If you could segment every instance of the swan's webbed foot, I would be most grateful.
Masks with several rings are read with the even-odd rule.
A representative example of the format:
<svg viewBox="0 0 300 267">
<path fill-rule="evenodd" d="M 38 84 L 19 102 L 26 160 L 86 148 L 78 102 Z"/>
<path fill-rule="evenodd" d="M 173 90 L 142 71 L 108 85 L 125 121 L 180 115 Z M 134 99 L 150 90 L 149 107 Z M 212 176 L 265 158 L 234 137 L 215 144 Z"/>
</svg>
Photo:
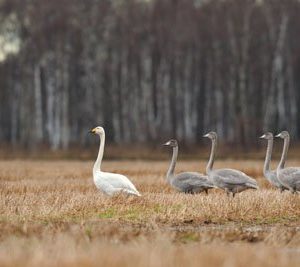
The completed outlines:
<svg viewBox="0 0 300 267">
<path fill-rule="evenodd" d="M 285 189 L 282 187 L 280 187 L 280 193 L 283 193 Z"/>
<path fill-rule="evenodd" d="M 291 192 L 291 193 L 295 195 L 299 193 L 298 192 L 296 188 L 293 188 Z"/>
<path fill-rule="evenodd" d="M 225 191 L 227 195 L 227 197 L 230 197 L 230 193 L 231 193 L 226 187 Z"/>
<path fill-rule="evenodd" d="M 228 189 L 225 189 L 225 191 L 228 197 L 230 197 L 230 195 L 232 195 L 232 199 L 233 197 L 234 199 L 236 192 L 232 191 Z"/>
</svg>

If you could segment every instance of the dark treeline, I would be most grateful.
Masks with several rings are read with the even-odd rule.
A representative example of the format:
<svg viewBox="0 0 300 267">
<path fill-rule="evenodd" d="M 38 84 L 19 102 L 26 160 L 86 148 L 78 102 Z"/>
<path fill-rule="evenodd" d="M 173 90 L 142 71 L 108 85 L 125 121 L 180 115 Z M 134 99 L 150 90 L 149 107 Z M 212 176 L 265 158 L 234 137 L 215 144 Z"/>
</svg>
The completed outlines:
<svg viewBox="0 0 300 267">
<path fill-rule="evenodd" d="M 0 142 L 30 147 L 47 143 L 52 149 L 66 148 L 73 144 L 84 145 L 92 140 L 86 133 L 89 128 L 96 125 L 103 125 L 111 141 L 119 143 L 154 142 L 173 137 L 192 143 L 201 140 L 201 135 L 211 129 L 216 130 L 224 141 L 246 145 L 257 141 L 257 136 L 266 130 L 278 131 L 287 128 L 295 138 L 300 137 L 300 18 L 300 2 L 296 0 L 225 0 L 221 1 L 165 0 L 141 1 L 135 0 L 50 0 L 2 0 L 0 5 L 1 39 L 9 35 L 11 44 L 19 42 L 19 49 L 17 53 L 7 55 L 0 65 Z"/>
</svg>

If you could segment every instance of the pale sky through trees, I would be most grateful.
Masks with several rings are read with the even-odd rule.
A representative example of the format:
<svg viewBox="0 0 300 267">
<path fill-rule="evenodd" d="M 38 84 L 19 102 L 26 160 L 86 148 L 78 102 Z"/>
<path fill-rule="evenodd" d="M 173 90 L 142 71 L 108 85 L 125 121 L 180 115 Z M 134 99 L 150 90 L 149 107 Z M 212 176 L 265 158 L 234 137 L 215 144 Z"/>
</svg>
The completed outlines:
<svg viewBox="0 0 300 267">
<path fill-rule="evenodd" d="M 17 22 L 15 17 L 12 13 L 12 15 L 1 22 L 0 29 L 0 61 L 1 61 L 5 60 L 7 55 L 12 54 L 16 54 L 19 52 L 20 44 L 20 39 L 17 32 L 16 25 Z"/>
</svg>

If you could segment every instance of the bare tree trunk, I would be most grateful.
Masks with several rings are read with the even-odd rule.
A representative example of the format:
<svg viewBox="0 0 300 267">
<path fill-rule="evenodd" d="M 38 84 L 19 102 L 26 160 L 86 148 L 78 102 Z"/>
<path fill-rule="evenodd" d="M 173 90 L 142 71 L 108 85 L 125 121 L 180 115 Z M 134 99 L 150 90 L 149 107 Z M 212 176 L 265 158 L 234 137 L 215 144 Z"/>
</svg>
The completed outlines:
<svg viewBox="0 0 300 267">
<path fill-rule="evenodd" d="M 68 64 L 68 60 L 66 55 L 64 58 L 63 56 L 62 69 L 62 116 L 61 114 L 62 120 L 62 124 L 61 128 L 62 128 L 61 132 L 62 144 L 63 149 L 67 149 L 69 145 L 69 140 L 70 136 L 69 129 L 70 128 L 69 123 L 69 81 Z"/>
<path fill-rule="evenodd" d="M 275 34 L 275 30 L 273 29 L 274 25 L 273 26 L 271 15 L 267 13 L 268 14 L 269 28 L 269 33 L 271 42 L 276 44 L 273 58 L 271 74 L 270 90 L 267 102 L 264 123 L 265 130 L 270 129 L 274 123 L 274 117 L 276 114 L 276 105 L 275 98 L 276 92 L 278 92 L 277 109 L 278 107 L 279 123 L 281 127 L 285 119 L 285 104 L 283 100 L 283 89 L 284 91 L 283 84 L 284 86 L 283 79 L 283 50 L 285 41 L 288 22 L 288 18 L 286 14 L 283 14 L 282 16 L 277 39 L 276 40 Z"/>
<path fill-rule="evenodd" d="M 11 104 L 12 102 L 11 109 L 11 135 L 10 133 L 11 138 L 11 142 L 14 147 L 17 144 L 18 140 L 18 128 L 19 122 L 18 124 L 19 115 L 18 117 L 19 113 L 20 101 L 19 102 L 20 96 L 20 91 L 21 89 L 19 83 L 15 83 L 17 84 L 13 87 L 12 99 Z"/>
<path fill-rule="evenodd" d="M 276 56 L 274 64 L 275 71 L 274 75 L 276 75 L 277 84 L 278 92 L 277 104 L 278 116 L 278 125 L 280 129 L 286 128 L 287 113 L 285 100 L 284 95 L 285 87 L 284 89 L 285 85 L 284 79 L 285 81 L 284 72 L 284 50 L 284 44 L 286 39 L 286 35 L 288 22 L 288 17 L 284 14 L 280 25 L 278 41 L 279 42 L 278 47 L 278 52 Z"/>
<path fill-rule="evenodd" d="M 238 74 L 239 79 L 240 105 L 242 116 L 242 142 L 247 143 L 250 138 L 250 127 L 249 118 L 250 116 L 248 108 L 247 82 L 247 68 L 249 56 L 250 26 L 250 21 L 253 7 L 252 5 L 246 9 L 246 13 L 243 20 L 243 29 L 242 34 L 243 34 L 241 42 L 241 61 L 239 65 Z"/>
<path fill-rule="evenodd" d="M 228 105 L 228 111 L 227 115 L 228 119 L 228 140 L 233 143 L 236 137 L 236 129 L 237 125 L 236 116 L 236 89 L 237 91 L 236 84 L 236 77 L 237 69 L 236 67 L 238 59 L 237 51 L 238 51 L 235 34 L 234 36 L 233 24 L 232 20 L 228 17 L 227 24 L 228 32 L 229 36 L 230 52 L 229 74 Z"/>
<path fill-rule="evenodd" d="M 295 85 L 294 80 L 294 74 L 293 65 L 291 61 L 292 59 L 289 51 L 287 54 L 287 84 L 288 88 L 287 93 L 289 101 L 288 105 L 289 107 L 290 112 L 288 117 L 289 119 L 289 130 L 292 136 L 296 136 L 297 132 L 297 114 L 299 110 L 297 106 L 297 97 Z"/>
<path fill-rule="evenodd" d="M 39 143 L 42 142 L 44 136 L 43 135 L 43 118 L 42 101 L 42 97 L 41 78 L 41 66 L 37 63 L 34 68 L 34 90 L 35 102 L 34 100 L 35 108 L 35 116 L 34 114 L 35 122 L 35 142 Z"/>
</svg>

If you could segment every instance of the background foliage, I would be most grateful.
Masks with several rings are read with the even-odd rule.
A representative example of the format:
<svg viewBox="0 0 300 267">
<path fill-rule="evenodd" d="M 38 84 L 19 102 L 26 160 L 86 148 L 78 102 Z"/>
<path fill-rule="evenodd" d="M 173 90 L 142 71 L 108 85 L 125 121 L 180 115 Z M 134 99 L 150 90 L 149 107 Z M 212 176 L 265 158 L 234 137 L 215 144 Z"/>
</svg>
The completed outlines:
<svg viewBox="0 0 300 267">
<path fill-rule="evenodd" d="M 181 0 L 125 1 L 95 0 L 2 0 L 0 6 L 2 61 L 0 67 L 0 142 L 24 145 L 30 147 L 40 144 L 48 144 L 52 149 L 66 148 L 73 144 L 86 145 L 88 141 L 87 130 L 96 125 L 103 125 L 111 141 L 120 143 L 153 142 L 172 137 L 192 143 L 199 141 L 202 134 L 209 130 L 216 130 L 225 142 L 237 142 L 244 145 L 253 143 L 263 131 L 288 129 L 296 139 L 300 136 L 300 112 L 299 108 L 300 90 L 300 3 L 296 0 L 267 0 L 263 1 L 245 0 L 203 1 Z"/>
</svg>

